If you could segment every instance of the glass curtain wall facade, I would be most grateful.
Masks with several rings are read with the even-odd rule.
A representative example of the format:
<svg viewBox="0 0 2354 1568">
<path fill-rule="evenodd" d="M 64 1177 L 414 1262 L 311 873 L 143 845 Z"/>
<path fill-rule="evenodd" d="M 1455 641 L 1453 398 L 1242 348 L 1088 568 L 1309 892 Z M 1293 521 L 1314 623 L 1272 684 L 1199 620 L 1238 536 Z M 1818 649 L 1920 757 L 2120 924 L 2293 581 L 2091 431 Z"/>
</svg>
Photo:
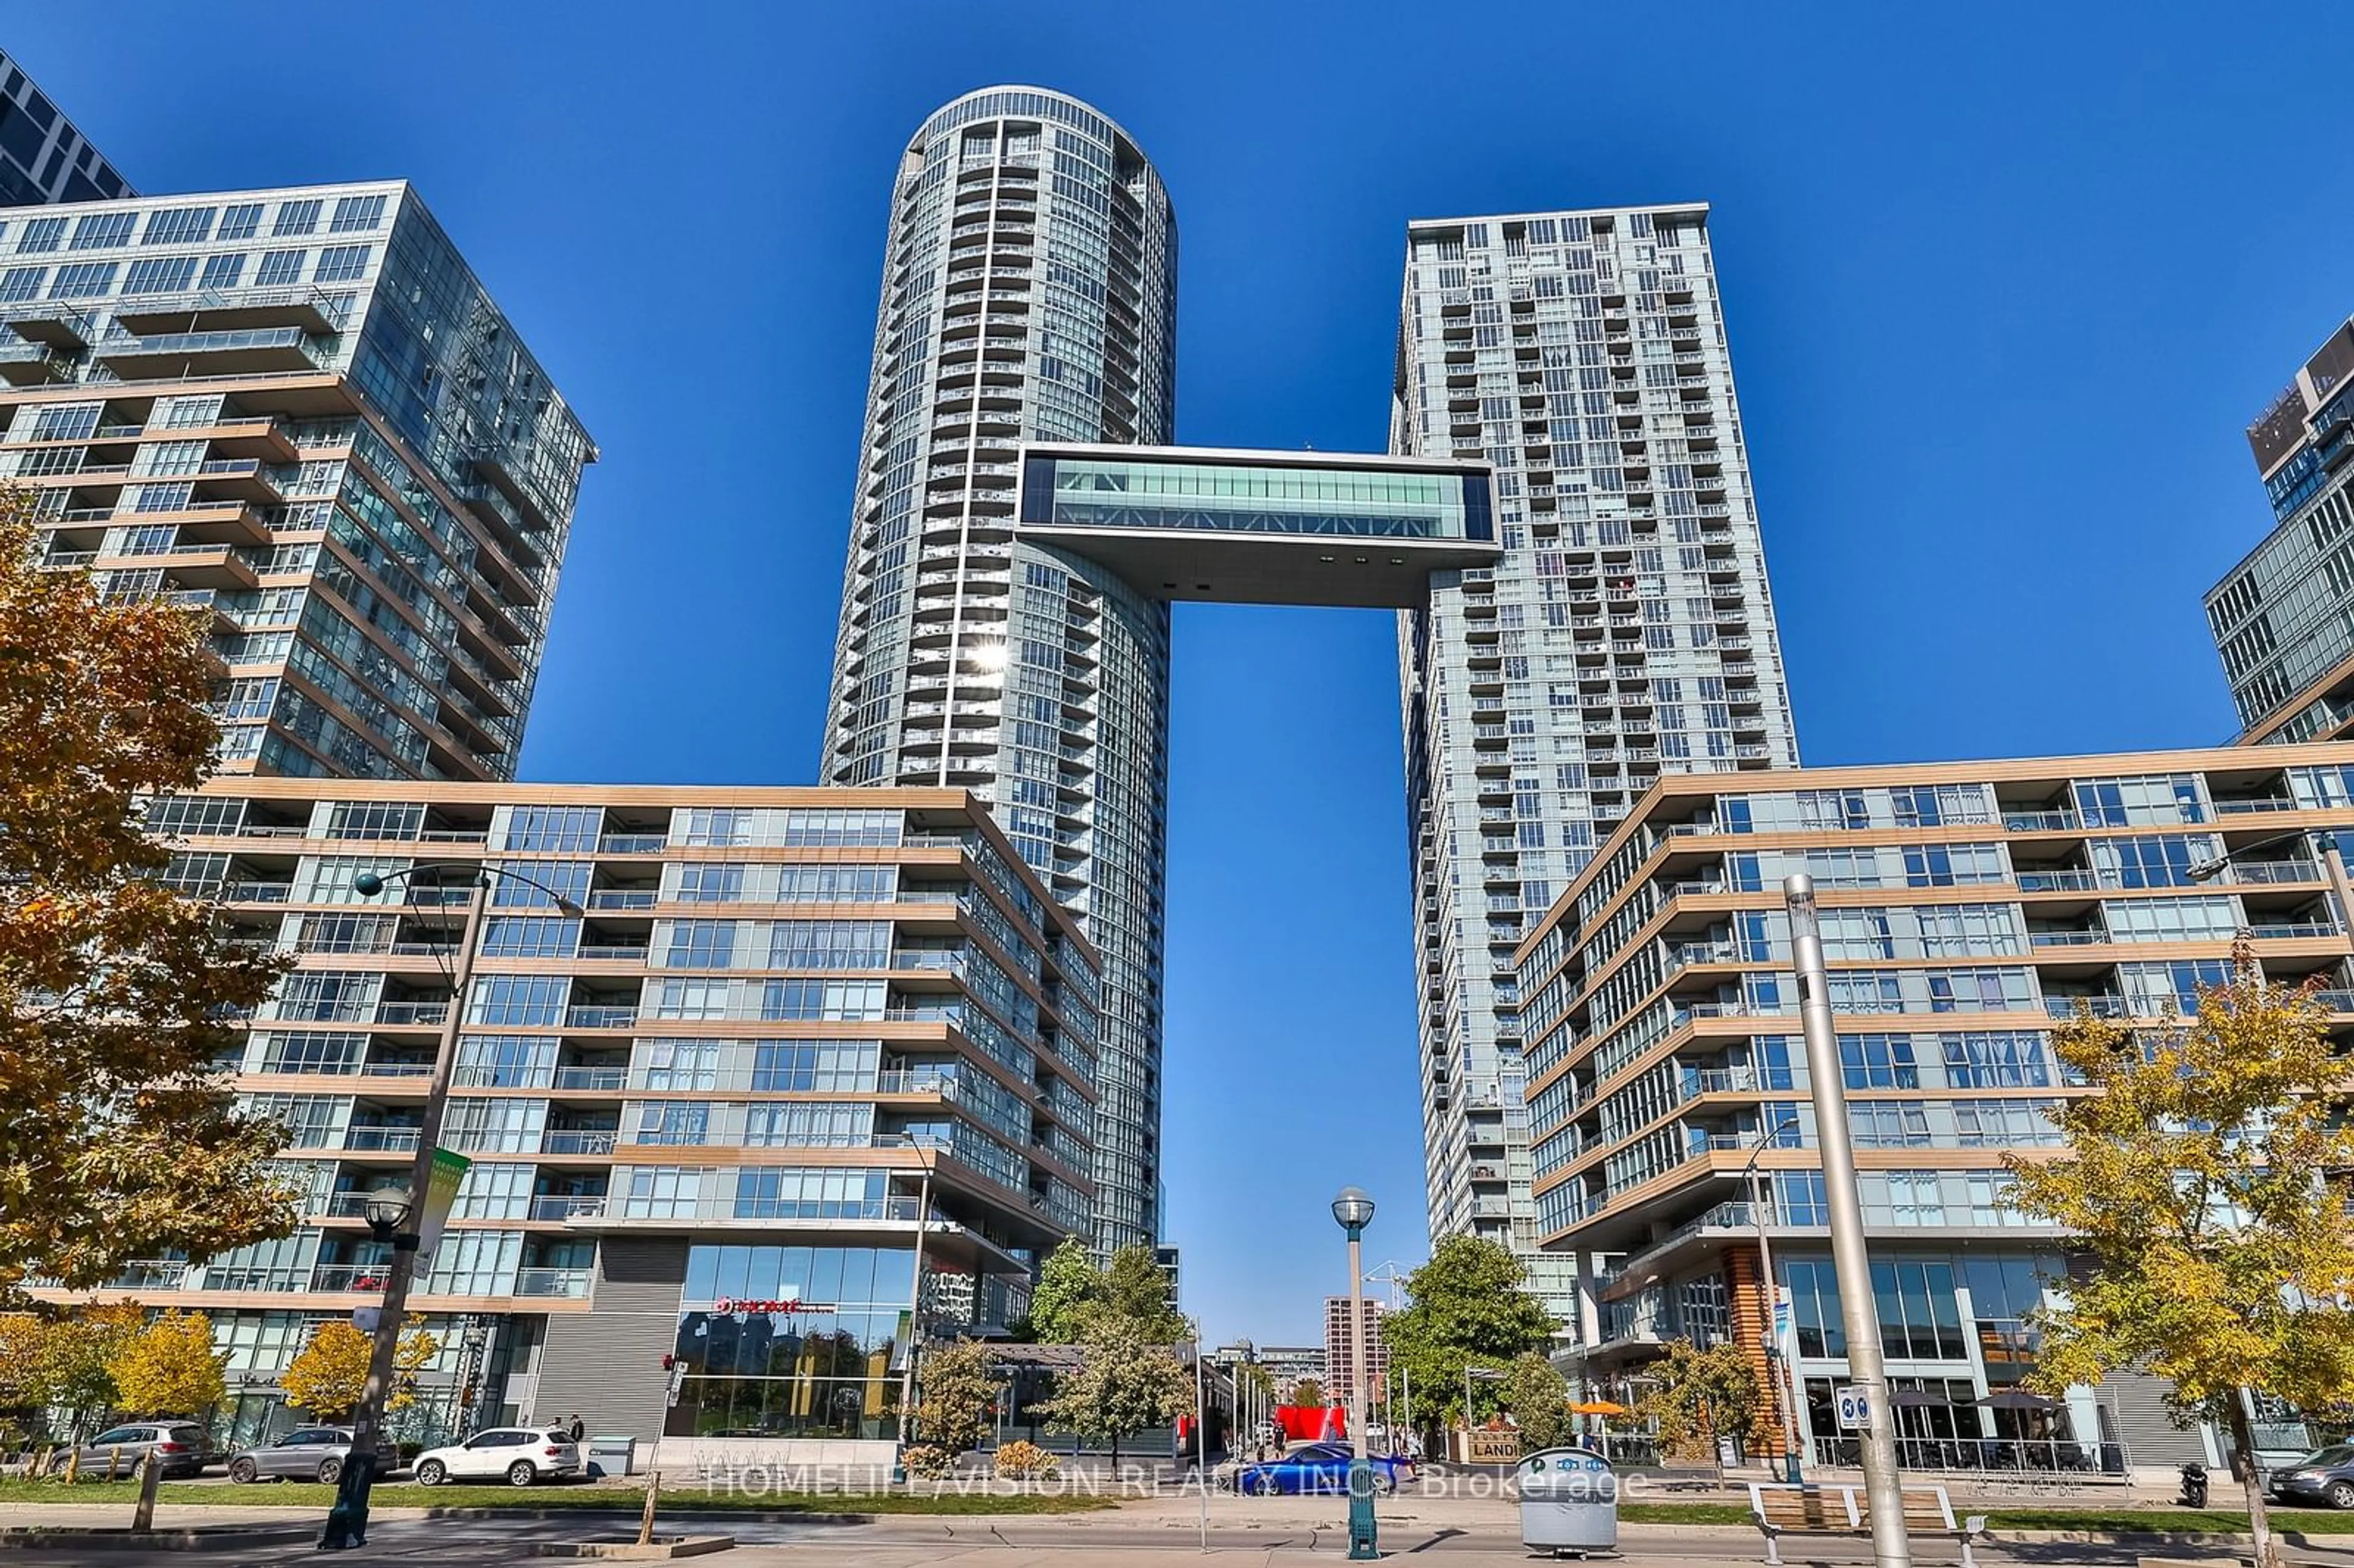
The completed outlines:
<svg viewBox="0 0 2354 1568">
<path fill-rule="evenodd" d="M 99 200 L 135 195 L 125 180 L 5 51 L 0 51 L 0 207 Z"/>
<path fill-rule="evenodd" d="M 1663 773 L 1793 767 L 1798 758 L 1702 206 L 1546 213 L 1411 224 L 1408 230 L 1392 430 L 1394 452 L 1481 460 L 1494 468 L 1500 564 L 1434 577 L 1428 610 L 1401 613 L 1398 637 L 1420 1003 L 1420 1070 L 1430 1224 L 1434 1234 L 1478 1233 L 1522 1252 L 1535 1289 L 1566 1319 L 1575 1283 L 1564 1262 L 1537 1253 L 1514 946 L 1644 790 Z"/>
<path fill-rule="evenodd" d="M 95 203 L 40 209 L 0 220 L 0 481 L 34 493 L 47 565 L 92 572 L 106 597 L 165 599 L 206 615 L 222 667 L 215 695 L 226 773 L 504 779 L 514 772 L 583 466 L 596 455 L 587 433 L 433 218 L 405 184 L 394 182 Z"/>
<path fill-rule="evenodd" d="M 2246 740 L 2262 744 L 2342 738 L 2354 732 L 2354 322 L 2340 326 L 2246 433 L 2276 521 L 2272 532 L 2206 596 L 2205 608 Z"/>
<path fill-rule="evenodd" d="M 2354 1033 L 2348 935 L 2332 913 L 2319 842 L 2354 843 L 2354 766 L 2342 744 L 1804 771 L 1755 780 L 1669 779 L 1569 885 L 1520 950 L 1538 1233 L 1579 1287 L 1571 1361 L 1593 1392 L 1623 1387 L 1675 1337 L 1742 1345 L 1766 1377 L 1759 1224 L 1797 1317 L 1788 1342 L 1813 1463 L 1855 1463 L 1831 1408 L 1831 1388 L 1848 1378 L 1817 1131 L 1780 884 L 1801 871 L 1814 879 L 1889 1372 L 1920 1401 L 1898 1411 L 1901 1462 L 1920 1468 L 2148 1469 L 2211 1455 L 2165 1418 L 2162 1385 L 2125 1372 L 2045 1411 L 2015 1396 L 2038 1351 L 2031 1314 L 2067 1280 L 2068 1236 L 2008 1205 L 2006 1152 L 2057 1145 L 2050 1112 L 2082 1089 L 2052 1054 L 2052 1026 L 2083 1011 L 2156 1032 L 2199 1007 L 2198 988 L 2227 979 L 2235 940 L 2245 940 L 2267 980 L 2316 988 L 2341 1048 Z M 2229 854 L 2229 864 L 2204 881 L 2190 874 Z"/>
<path fill-rule="evenodd" d="M 991 804 L 1022 856 L 1079 917 L 1104 960 L 1094 1240 L 1103 1248 L 1152 1242 L 1157 1233 L 1170 610 L 1097 563 L 1015 536 L 1019 447 L 1024 440 L 1161 445 L 1172 434 L 1176 236 L 1172 209 L 1157 175 L 1127 133 L 1081 101 L 1043 90 L 1004 87 L 968 94 L 935 112 L 907 145 L 896 184 L 822 768 L 832 784 L 959 786 Z"/>
</svg>

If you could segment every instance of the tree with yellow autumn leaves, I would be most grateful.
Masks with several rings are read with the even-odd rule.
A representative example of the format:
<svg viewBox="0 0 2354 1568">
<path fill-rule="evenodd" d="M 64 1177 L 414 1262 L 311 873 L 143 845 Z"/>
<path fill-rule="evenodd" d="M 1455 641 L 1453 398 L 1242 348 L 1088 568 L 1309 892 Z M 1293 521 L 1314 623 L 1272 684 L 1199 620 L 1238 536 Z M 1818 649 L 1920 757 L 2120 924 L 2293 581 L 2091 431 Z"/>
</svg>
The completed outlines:
<svg viewBox="0 0 2354 1568">
<path fill-rule="evenodd" d="M 277 1126 L 240 1116 L 217 1058 L 239 1039 L 233 1021 L 265 999 L 280 966 L 225 938 L 207 906 L 162 885 L 170 852 L 143 833 L 143 800 L 193 789 L 207 776 L 219 734 L 205 705 L 217 668 L 196 615 L 152 599 L 105 600 L 86 573 L 41 569 L 33 503 L 24 492 L 0 488 L 0 1299 L 37 1275 L 70 1287 L 101 1285 L 133 1260 L 175 1255 L 199 1257 L 286 1233 L 293 1223 L 287 1193 L 260 1169 L 282 1140 Z"/>
<path fill-rule="evenodd" d="M 321 1420 L 340 1420 L 350 1416 L 364 1393 L 374 1340 L 346 1319 L 332 1319 L 320 1325 L 280 1378 L 289 1404 Z M 412 1314 L 396 1348 L 394 1382 L 385 1399 L 387 1411 L 405 1408 L 413 1402 L 416 1376 L 440 1351 L 440 1339 L 422 1329 L 423 1318 Z"/>
<path fill-rule="evenodd" d="M 2058 1286 L 2065 1299 L 2036 1315 L 2043 1337 L 2031 1383 L 2050 1395 L 2129 1366 L 2168 1381 L 2179 1414 L 2215 1420 L 2230 1432 L 2261 1565 L 2278 1563 L 2246 1396 L 2262 1393 L 2316 1412 L 2354 1407 L 2354 1129 L 2345 1119 L 2346 1060 L 2331 1051 L 2326 1009 L 2309 990 L 2266 981 L 2243 946 L 2228 983 L 2200 992 L 2195 1015 L 2154 1029 L 2079 1015 L 2054 1032 L 2055 1054 L 2092 1092 L 2054 1112 L 2065 1146 L 2054 1158 L 2026 1151 L 2005 1156 L 2017 1182 L 2011 1200 L 2026 1214 L 2072 1232 L 2084 1264 Z"/>
</svg>

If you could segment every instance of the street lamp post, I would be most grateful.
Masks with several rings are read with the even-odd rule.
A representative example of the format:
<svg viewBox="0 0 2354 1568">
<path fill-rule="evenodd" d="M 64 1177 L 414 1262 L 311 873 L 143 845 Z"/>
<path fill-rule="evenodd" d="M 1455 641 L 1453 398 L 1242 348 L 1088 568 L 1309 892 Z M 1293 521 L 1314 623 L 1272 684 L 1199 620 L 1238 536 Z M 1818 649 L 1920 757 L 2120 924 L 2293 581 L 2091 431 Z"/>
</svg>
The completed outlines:
<svg viewBox="0 0 2354 1568">
<path fill-rule="evenodd" d="M 1910 1568 L 1911 1562 L 1893 1438 L 1882 1349 L 1861 1206 L 1841 1062 L 1829 1002 L 1827 970 L 1811 877 L 1800 872 L 1785 878 L 1784 890 L 1831 1233 L 1834 1267 L 1841 1305 L 1850 1375 L 1865 1393 L 1869 1410 L 1861 1445 L 1875 1568 Z"/>
<path fill-rule="evenodd" d="M 2333 833 L 2313 830 L 2298 830 L 2262 840 L 2190 868 L 2187 874 L 2191 882 L 2205 883 L 2222 874 L 2237 857 L 2292 842 L 2303 842 L 2310 847 L 2317 847 L 2330 889 L 2340 934 L 2354 950 L 2354 883 L 2349 883 L 2349 873 Z"/>
<path fill-rule="evenodd" d="M 1789 1484 L 1803 1484 L 1799 1440 L 1796 1425 L 1799 1404 L 1790 1389 L 1779 1324 L 1779 1291 L 1773 1266 L 1766 1224 L 1766 1181 L 1757 1161 L 1774 1139 L 1798 1125 L 1794 1118 L 1784 1118 L 1762 1131 L 1742 1174 L 1744 1184 L 1748 1186 L 1759 1251 L 1766 1305 L 1766 1320 L 1763 1337 L 1775 1400 L 1785 1437 L 1785 1481 Z"/>
<path fill-rule="evenodd" d="M 1376 1211 L 1373 1201 L 1361 1188 L 1345 1186 L 1330 1205 L 1334 1218 L 1346 1231 L 1351 1280 L 1349 1347 L 1351 1351 L 1352 1404 L 1352 1457 L 1349 1473 L 1350 1562 L 1378 1560 L 1377 1528 L 1373 1501 L 1373 1478 L 1369 1457 L 1366 1416 L 1367 1386 L 1362 1255 L 1362 1235 Z"/>
<path fill-rule="evenodd" d="M 472 884 L 451 980 L 451 989 L 420 1118 L 407 1196 L 397 1202 L 387 1197 L 370 1201 L 366 1216 L 373 1233 L 392 1247 L 383 1297 L 373 1335 L 367 1375 L 353 1419 L 353 1438 L 318 1546 L 324 1551 L 364 1545 L 385 1405 L 394 1376 L 397 1350 L 421 1245 L 421 1219 L 453 1074 L 461 1031 L 490 887 L 496 877 L 519 882 L 546 893 L 565 914 L 579 916 L 580 906 L 529 877 L 486 863 L 452 862 L 421 863 L 386 874 L 362 872 L 352 880 L 355 892 L 372 897 L 395 881 L 412 880 L 417 873 L 455 866 L 470 872 Z"/>
<path fill-rule="evenodd" d="M 907 1348 L 903 1364 L 897 1443 L 895 1450 L 894 1482 L 907 1482 L 906 1456 L 909 1445 L 914 1411 L 916 1361 L 921 1337 L 921 1308 L 925 1242 L 929 1226 L 931 1178 L 935 1160 L 927 1156 L 922 1159 L 913 1255 L 913 1283 L 911 1288 Z M 929 1155 L 925 1146 L 910 1139 L 910 1145 L 921 1157 Z"/>
</svg>

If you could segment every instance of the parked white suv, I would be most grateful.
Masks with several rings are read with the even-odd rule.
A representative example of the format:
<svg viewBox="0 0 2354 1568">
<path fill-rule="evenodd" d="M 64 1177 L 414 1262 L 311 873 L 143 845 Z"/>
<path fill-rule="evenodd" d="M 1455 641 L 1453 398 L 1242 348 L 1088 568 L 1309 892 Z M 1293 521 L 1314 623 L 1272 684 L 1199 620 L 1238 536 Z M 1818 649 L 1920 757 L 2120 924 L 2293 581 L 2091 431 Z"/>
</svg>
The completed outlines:
<svg viewBox="0 0 2354 1568">
<path fill-rule="evenodd" d="M 579 1449 L 564 1429 L 502 1427 L 483 1431 L 459 1445 L 431 1449 L 419 1456 L 411 1469 L 417 1483 L 431 1487 L 451 1480 L 502 1478 L 514 1486 L 526 1487 L 542 1478 L 578 1476 L 583 1468 Z"/>
</svg>

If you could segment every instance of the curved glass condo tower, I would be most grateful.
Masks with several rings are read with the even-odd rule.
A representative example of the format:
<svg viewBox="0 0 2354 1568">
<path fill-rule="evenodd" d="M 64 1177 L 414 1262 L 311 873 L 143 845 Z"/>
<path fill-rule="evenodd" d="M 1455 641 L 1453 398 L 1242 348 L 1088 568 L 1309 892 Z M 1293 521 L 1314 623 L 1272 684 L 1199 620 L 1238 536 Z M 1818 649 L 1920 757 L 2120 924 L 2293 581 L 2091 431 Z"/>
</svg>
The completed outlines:
<svg viewBox="0 0 2354 1568">
<path fill-rule="evenodd" d="M 825 746 L 824 778 L 839 784 L 964 786 L 990 802 L 1019 851 L 1076 914 L 1103 958 L 1094 1244 L 1108 1248 L 1153 1241 L 1157 1228 L 1169 609 L 1087 558 L 1016 537 L 1019 446 L 1028 441 L 1165 445 L 1172 433 L 1176 237 L 1172 209 L 1158 175 L 1125 132 L 1084 103 L 1051 90 L 1007 87 L 968 93 L 932 114 L 907 147 L 894 196 Z"/>
</svg>

